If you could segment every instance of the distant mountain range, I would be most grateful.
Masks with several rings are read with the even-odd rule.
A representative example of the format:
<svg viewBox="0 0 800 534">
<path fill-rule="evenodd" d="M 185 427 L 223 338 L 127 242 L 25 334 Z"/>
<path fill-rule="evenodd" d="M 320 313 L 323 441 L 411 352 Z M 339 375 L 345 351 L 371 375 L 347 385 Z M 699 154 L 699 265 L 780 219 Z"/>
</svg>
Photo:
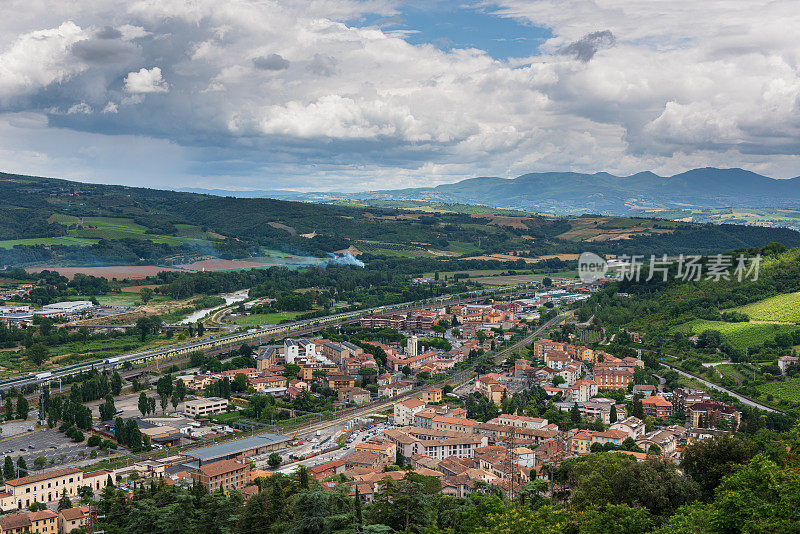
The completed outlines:
<svg viewBox="0 0 800 534">
<path fill-rule="evenodd" d="M 479 177 L 434 187 L 371 191 L 355 193 L 326 192 L 304 193 L 285 191 L 230 191 L 190 189 L 194 192 L 226 196 L 249 197 L 260 196 L 279 199 L 324 202 L 339 200 L 381 199 L 408 200 L 484 205 L 546 213 L 565 214 L 598 213 L 622 215 L 633 211 L 705 208 L 744 207 L 800 208 L 800 177 L 782 180 L 774 179 L 743 169 L 699 168 L 664 178 L 649 171 L 622 177 L 603 172 L 592 174 L 565 172 L 530 173 L 511 179 L 495 177 Z"/>
</svg>

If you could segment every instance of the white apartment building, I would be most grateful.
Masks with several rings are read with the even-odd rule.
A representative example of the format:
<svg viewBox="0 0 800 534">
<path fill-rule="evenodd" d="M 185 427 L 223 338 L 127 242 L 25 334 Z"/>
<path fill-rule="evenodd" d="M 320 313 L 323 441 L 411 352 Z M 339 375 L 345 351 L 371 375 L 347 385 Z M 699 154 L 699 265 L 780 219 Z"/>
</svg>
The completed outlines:
<svg viewBox="0 0 800 534">
<path fill-rule="evenodd" d="M 229 403 L 225 398 L 212 397 L 207 398 L 202 398 L 185 402 L 184 415 L 195 418 L 204 417 L 215 414 L 225 412 Z"/>
</svg>

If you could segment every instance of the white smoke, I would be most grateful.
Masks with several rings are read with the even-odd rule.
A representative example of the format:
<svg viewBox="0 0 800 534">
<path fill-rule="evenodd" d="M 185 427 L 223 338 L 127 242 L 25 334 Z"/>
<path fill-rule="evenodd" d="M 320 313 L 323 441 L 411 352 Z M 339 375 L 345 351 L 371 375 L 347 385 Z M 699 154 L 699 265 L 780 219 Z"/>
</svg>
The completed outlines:
<svg viewBox="0 0 800 534">
<path fill-rule="evenodd" d="M 328 258 L 327 264 L 342 265 L 351 265 L 361 267 L 365 267 L 364 262 L 356 258 L 351 252 L 346 252 L 340 255 L 332 253 L 328 253 L 329 260 Z"/>
</svg>

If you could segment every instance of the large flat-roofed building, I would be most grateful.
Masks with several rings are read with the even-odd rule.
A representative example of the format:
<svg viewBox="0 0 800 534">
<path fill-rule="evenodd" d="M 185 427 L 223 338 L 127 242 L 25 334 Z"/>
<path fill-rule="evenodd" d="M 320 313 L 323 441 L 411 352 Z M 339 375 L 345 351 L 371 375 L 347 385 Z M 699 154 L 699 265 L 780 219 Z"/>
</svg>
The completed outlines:
<svg viewBox="0 0 800 534">
<path fill-rule="evenodd" d="M 213 397 L 202 398 L 185 402 L 184 414 L 190 417 L 203 417 L 224 412 L 227 408 L 228 404 L 227 400 L 223 398 Z"/>
<path fill-rule="evenodd" d="M 291 440 L 288 436 L 272 433 L 267 433 L 246 438 L 186 452 L 184 456 L 197 460 L 200 466 L 220 460 L 231 459 L 243 459 L 259 455 L 282 448 Z"/>
<path fill-rule="evenodd" d="M 222 460 L 203 465 L 191 473 L 192 480 L 196 483 L 200 484 L 210 491 L 216 491 L 220 490 L 226 493 L 232 489 L 243 489 L 249 482 L 250 465 L 248 461 L 226 460 Z"/>
<path fill-rule="evenodd" d="M 5 490 L 0 496 L 0 507 L 5 511 L 26 508 L 35 502 L 45 503 L 60 499 L 62 492 L 71 497 L 78 495 L 78 488 L 84 485 L 83 473 L 79 468 L 67 467 L 43 472 L 20 478 L 5 481 Z"/>
</svg>

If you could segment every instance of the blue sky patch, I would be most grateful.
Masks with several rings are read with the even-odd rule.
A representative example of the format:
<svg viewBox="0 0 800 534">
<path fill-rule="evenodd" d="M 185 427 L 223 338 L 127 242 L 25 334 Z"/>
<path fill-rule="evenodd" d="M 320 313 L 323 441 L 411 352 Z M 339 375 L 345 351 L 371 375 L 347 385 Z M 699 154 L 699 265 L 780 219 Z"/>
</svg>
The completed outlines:
<svg viewBox="0 0 800 534">
<path fill-rule="evenodd" d="M 526 24 L 522 21 L 494 15 L 484 7 L 466 5 L 460 2 L 429 0 L 411 0 L 402 4 L 400 14 L 390 18 L 376 18 L 366 22 L 383 27 L 384 32 L 402 32 L 404 40 L 415 45 L 429 43 L 443 50 L 450 50 L 456 48 L 475 48 L 483 50 L 496 59 L 537 55 L 539 46 L 552 35 L 549 29 Z"/>
</svg>

